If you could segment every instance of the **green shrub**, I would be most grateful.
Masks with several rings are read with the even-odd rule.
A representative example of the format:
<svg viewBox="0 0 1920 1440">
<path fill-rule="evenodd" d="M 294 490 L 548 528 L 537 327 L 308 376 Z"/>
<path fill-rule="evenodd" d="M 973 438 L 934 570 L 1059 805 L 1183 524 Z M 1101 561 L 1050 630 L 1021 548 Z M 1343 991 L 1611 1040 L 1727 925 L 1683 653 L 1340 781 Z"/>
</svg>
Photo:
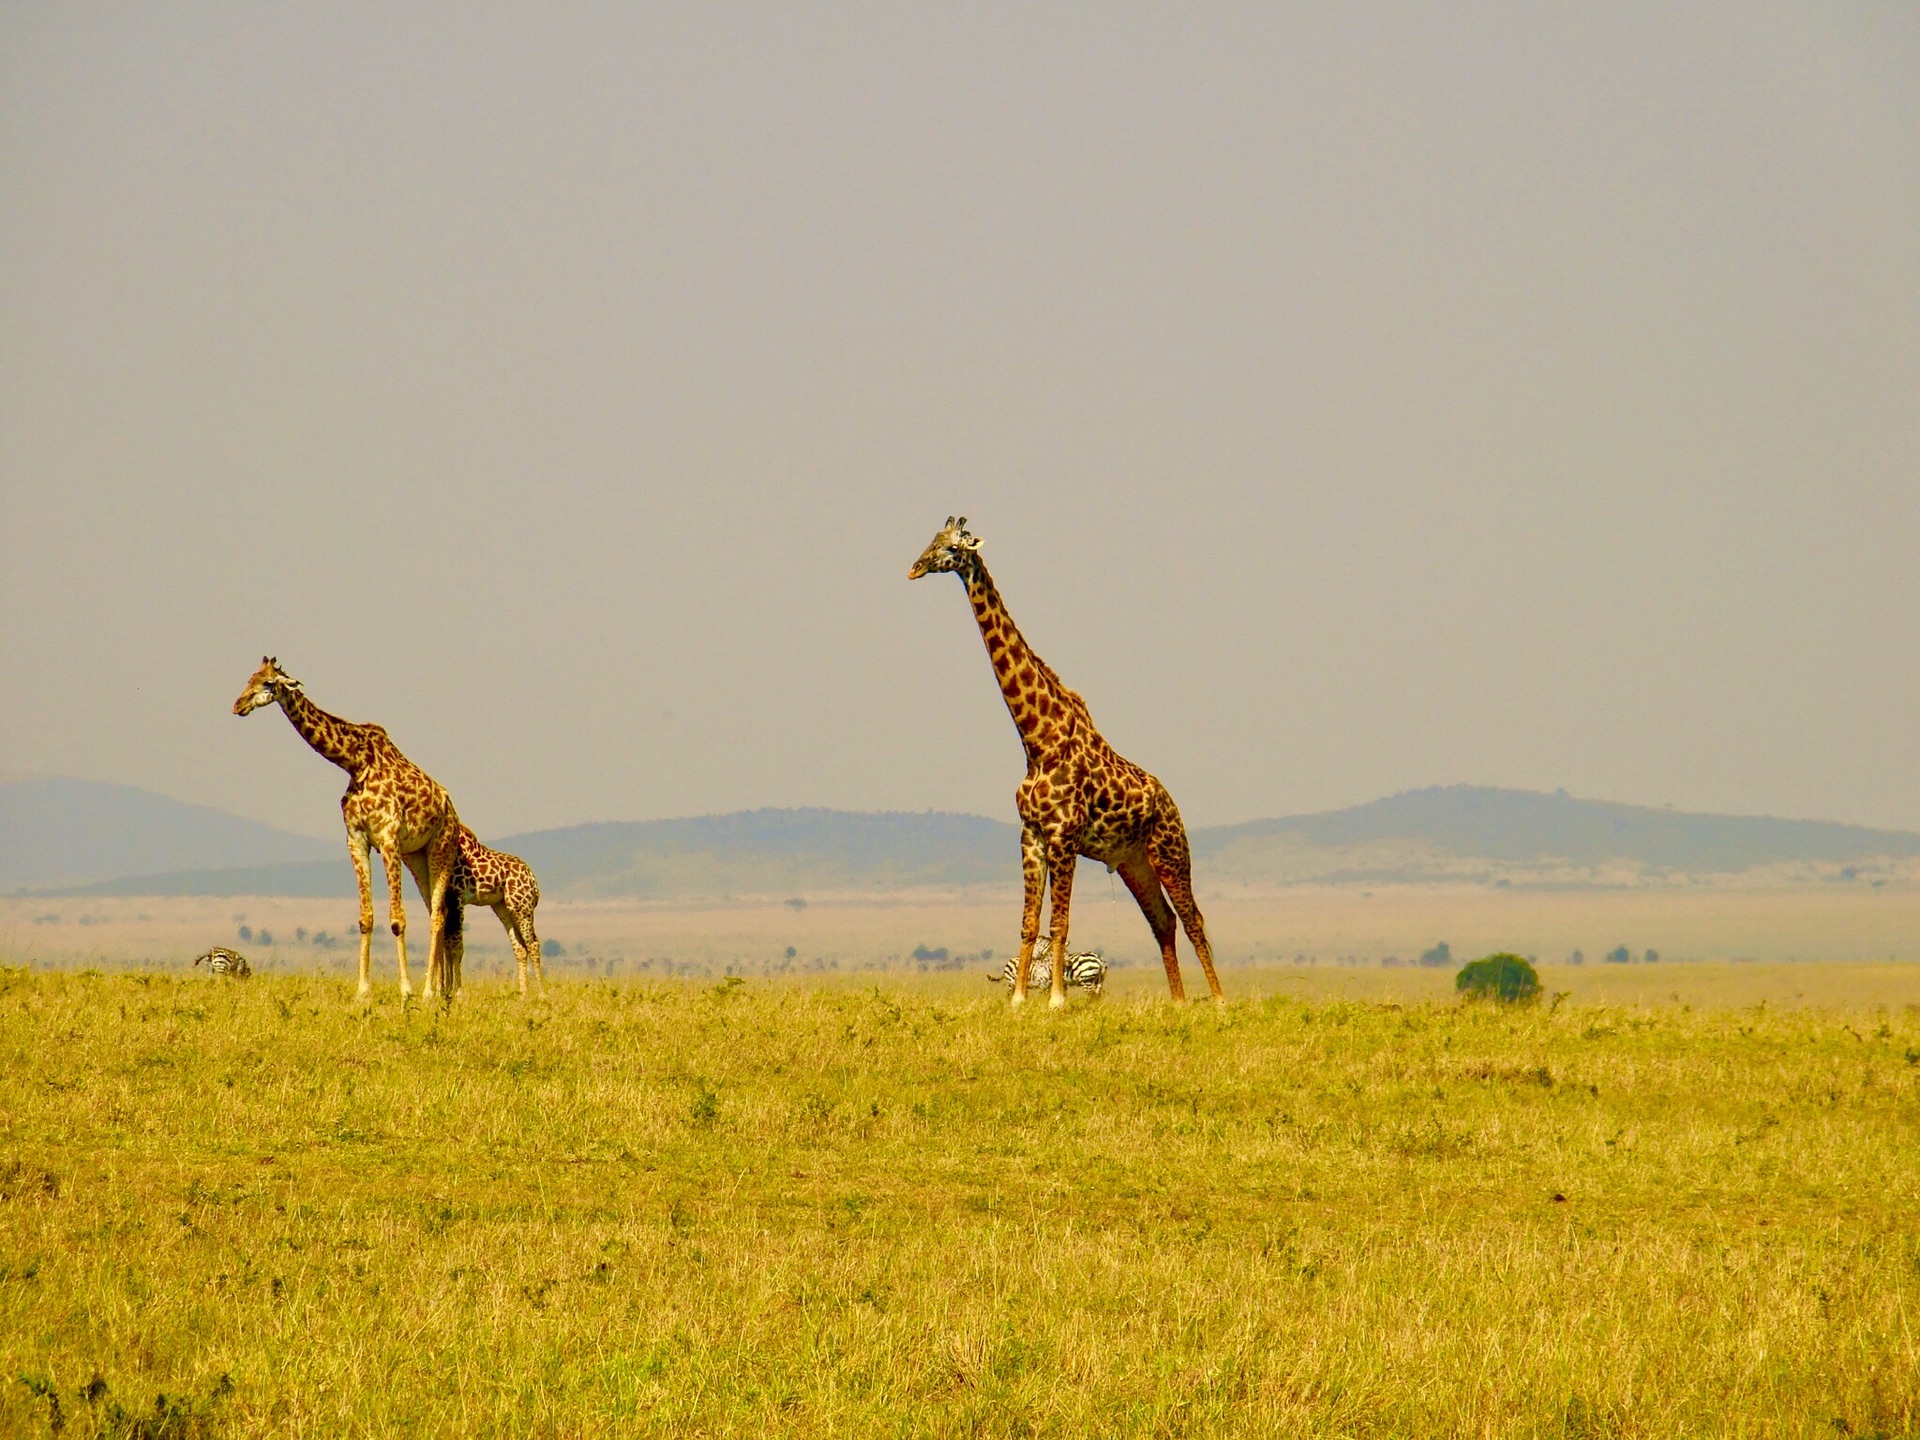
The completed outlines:
<svg viewBox="0 0 1920 1440">
<path fill-rule="evenodd" d="M 1456 989 L 1469 998 L 1489 998 L 1505 1003 L 1523 1003 L 1536 1000 L 1542 990 L 1535 968 L 1526 959 L 1511 953 L 1501 952 L 1474 961 L 1461 968 L 1456 977 Z"/>
</svg>

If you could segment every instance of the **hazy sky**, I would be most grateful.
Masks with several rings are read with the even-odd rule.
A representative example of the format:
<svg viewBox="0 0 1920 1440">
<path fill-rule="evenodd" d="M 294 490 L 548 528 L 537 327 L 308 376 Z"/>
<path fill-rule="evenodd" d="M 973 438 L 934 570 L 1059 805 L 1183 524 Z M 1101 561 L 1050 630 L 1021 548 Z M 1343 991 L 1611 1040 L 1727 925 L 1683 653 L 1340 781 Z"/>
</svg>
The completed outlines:
<svg viewBox="0 0 1920 1440">
<path fill-rule="evenodd" d="M 335 834 L 340 780 L 272 711 L 239 721 L 227 709 L 265 650 L 339 714 L 384 723 L 484 835 L 578 821 L 804 804 L 1010 813 L 1022 759 L 957 581 L 905 572 L 948 513 L 969 514 L 1016 619 L 1121 750 L 1165 778 L 1192 824 L 1334 807 L 1414 786 L 1470 780 L 1696 808 L 1920 826 L 1920 15 L 1911 3 L 1122 6 L 60 5 L 10 2 L 0 26 L 0 767 L 132 782 L 311 833 Z"/>
</svg>

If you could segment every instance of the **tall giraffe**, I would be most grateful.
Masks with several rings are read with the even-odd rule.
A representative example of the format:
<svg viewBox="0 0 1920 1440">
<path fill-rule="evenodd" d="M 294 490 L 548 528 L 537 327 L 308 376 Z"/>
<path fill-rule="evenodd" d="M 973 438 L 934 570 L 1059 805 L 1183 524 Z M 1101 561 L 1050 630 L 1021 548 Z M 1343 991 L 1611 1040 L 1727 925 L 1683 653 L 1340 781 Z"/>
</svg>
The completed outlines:
<svg viewBox="0 0 1920 1440">
<path fill-rule="evenodd" d="M 1119 872 L 1138 903 L 1160 947 L 1172 999 L 1185 1000 L 1176 947 L 1176 914 L 1199 958 L 1215 1002 L 1223 999 L 1203 921 L 1192 892 L 1190 849 L 1172 796 L 1155 776 L 1120 756 L 1096 730 L 1085 703 L 1026 643 L 1007 610 L 979 553 L 980 540 L 966 531 L 966 518 L 950 518 L 909 571 L 909 579 L 947 571 L 961 576 L 1007 707 L 1025 748 L 1028 770 L 1015 795 L 1021 820 L 1025 908 L 1012 1005 L 1024 1004 L 1043 895 L 1051 887 L 1049 929 L 1055 954 L 1069 953 L 1068 922 L 1078 855 L 1088 856 Z M 1050 1007 L 1064 1006 L 1064 965 L 1053 965 Z"/>
<path fill-rule="evenodd" d="M 430 913 L 430 940 L 425 997 L 448 988 L 445 939 L 447 889 L 456 865 L 460 824 L 448 793 L 408 759 L 378 725 L 349 722 L 320 709 L 304 695 L 300 683 L 279 668 L 276 659 L 266 657 L 233 705 L 233 713 L 243 717 L 266 705 L 278 703 L 291 724 L 316 752 L 348 773 L 350 783 L 340 803 L 359 891 L 359 996 L 371 993 L 371 937 L 373 917 L 369 848 L 380 851 L 389 882 L 391 927 L 396 943 L 402 997 L 412 995 L 405 938 L 406 920 L 401 874 L 403 864 L 412 874 Z"/>
</svg>

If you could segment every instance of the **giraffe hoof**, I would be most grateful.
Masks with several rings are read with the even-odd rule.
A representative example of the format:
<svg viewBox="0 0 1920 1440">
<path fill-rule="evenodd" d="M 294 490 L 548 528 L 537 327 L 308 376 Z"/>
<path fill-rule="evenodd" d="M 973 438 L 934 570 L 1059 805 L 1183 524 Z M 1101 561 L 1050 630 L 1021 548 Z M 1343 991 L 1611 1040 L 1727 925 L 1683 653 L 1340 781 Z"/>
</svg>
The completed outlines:
<svg viewBox="0 0 1920 1440">
<path fill-rule="evenodd" d="M 1016 992 L 1011 997 L 1010 1004 L 1010 1008 L 1018 1008 L 1025 1002 L 1025 997 Z"/>
<path fill-rule="evenodd" d="M 1053 994 L 1049 1000 L 1049 1009 L 1056 1010 L 1065 1008 L 1067 1002 L 1063 994 Z"/>
</svg>

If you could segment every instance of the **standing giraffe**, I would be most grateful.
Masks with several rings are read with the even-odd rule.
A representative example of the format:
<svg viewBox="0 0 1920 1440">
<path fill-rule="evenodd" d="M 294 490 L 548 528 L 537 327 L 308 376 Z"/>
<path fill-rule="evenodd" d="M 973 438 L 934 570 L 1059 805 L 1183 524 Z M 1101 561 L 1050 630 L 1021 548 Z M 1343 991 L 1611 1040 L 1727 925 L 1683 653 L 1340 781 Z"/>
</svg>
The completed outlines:
<svg viewBox="0 0 1920 1440">
<path fill-rule="evenodd" d="M 543 985 L 540 941 L 535 930 L 534 913 L 539 901 L 539 886 L 531 869 L 521 858 L 486 847 L 465 823 L 458 825 L 458 847 L 454 873 L 449 885 L 446 934 L 448 989 L 456 992 L 461 986 L 464 949 L 464 905 L 471 904 L 490 906 L 507 931 L 517 962 L 520 995 L 527 994 L 529 962 L 537 985 Z"/>
<path fill-rule="evenodd" d="M 1115 752 L 1093 725 L 1087 706 L 1025 642 L 1006 609 L 979 553 L 980 540 L 966 532 L 966 517 L 950 518 L 908 573 L 910 579 L 944 571 L 961 576 L 1007 706 L 1026 751 L 1028 772 L 1015 793 L 1021 819 L 1025 908 L 1012 1005 L 1024 1004 L 1044 891 L 1051 886 L 1050 932 L 1055 954 L 1069 954 L 1068 923 L 1077 858 L 1084 854 L 1120 872 L 1159 943 L 1172 999 L 1185 1000 L 1176 947 L 1176 913 L 1198 955 L 1215 1002 L 1223 999 L 1202 918 L 1192 892 L 1190 850 L 1177 808 L 1161 781 Z M 1050 1008 L 1064 1006 L 1065 966 L 1052 966 Z"/>
<path fill-rule="evenodd" d="M 281 670 L 273 658 L 266 657 L 233 705 L 233 713 L 243 717 L 266 705 L 278 703 L 293 726 L 316 752 L 348 773 L 350 783 L 340 802 L 360 898 L 359 996 L 371 994 L 371 937 L 373 917 L 369 848 L 380 851 L 390 888 L 390 925 L 396 943 L 402 997 L 412 995 L 405 939 L 406 921 L 401 874 L 403 863 L 411 872 L 430 913 L 430 940 L 425 997 L 446 989 L 445 924 L 447 889 L 456 864 L 459 822 L 449 794 L 407 758 L 379 725 L 351 723 L 320 709 L 303 694 L 300 683 Z"/>
</svg>

